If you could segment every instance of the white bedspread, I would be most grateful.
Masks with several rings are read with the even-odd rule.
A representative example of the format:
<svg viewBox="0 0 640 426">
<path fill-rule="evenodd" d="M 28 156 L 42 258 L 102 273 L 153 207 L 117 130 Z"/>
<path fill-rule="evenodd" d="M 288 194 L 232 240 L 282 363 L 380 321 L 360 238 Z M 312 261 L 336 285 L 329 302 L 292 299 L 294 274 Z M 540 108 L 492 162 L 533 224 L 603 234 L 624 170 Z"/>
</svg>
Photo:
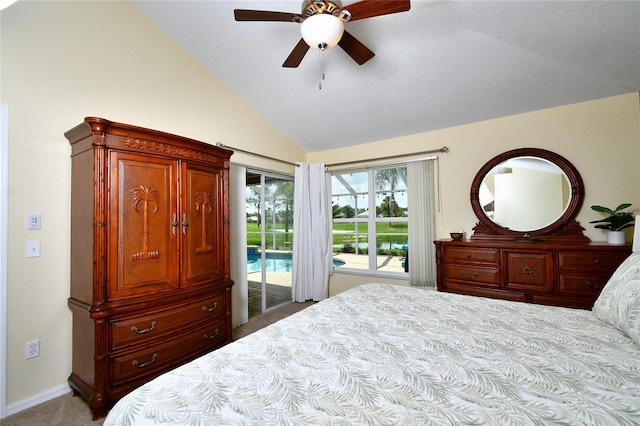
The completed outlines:
<svg viewBox="0 0 640 426">
<path fill-rule="evenodd" d="M 519 303 L 443 293 L 428 290 L 380 284 L 367 284 L 334 296 L 162 376 L 124 397 L 110 413 L 104 425 L 272 425 L 276 424 L 323 425 L 526 425 L 530 424 L 605 425 L 640 424 L 640 347 L 623 333 L 599 320 L 589 311 Z"/>
</svg>

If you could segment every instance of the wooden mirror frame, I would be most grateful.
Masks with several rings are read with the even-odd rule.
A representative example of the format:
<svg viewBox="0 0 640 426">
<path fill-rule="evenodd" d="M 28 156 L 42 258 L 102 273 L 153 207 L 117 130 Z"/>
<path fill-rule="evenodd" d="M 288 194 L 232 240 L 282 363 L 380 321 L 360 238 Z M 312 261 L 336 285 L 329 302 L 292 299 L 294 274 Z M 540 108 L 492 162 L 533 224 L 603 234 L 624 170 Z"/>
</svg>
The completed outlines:
<svg viewBox="0 0 640 426">
<path fill-rule="evenodd" d="M 472 208 L 479 221 L 475 227 L 471 240 L 504 240 L 530 242 L 534 242 L 539 240 L 575 242 L 580 241 L 589 241 L 588 237 L 584 236 L 582 227 L 575 219 L 581 208 L 584 200 L 584 187 L 582 179 L 576 168 L 565 158 L 551 151 L 535 148 L 521 148 L 502 153 L 489 161 L 478 171 L 471 185 L 470 198 Z M 566 176 L 571 190 L 571 194 L 568 205 L 563 214 L 554 222 L 540 229 L 528 231 L 514 231 L 503 227 L 491 220 L 485 213 L 480 203 L 479 194 L 481 185 L 486 175 L 496 166 L 507 160 L 524 156 L 541 158 L 558 166 Z"/>
</svg>

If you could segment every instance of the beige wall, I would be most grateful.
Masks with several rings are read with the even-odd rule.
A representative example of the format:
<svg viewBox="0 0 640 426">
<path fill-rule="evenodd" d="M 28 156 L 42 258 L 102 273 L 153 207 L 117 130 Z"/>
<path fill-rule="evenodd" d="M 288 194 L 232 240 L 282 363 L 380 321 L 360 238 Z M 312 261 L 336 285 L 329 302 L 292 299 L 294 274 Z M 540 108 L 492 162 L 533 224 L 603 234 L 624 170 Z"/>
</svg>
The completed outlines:
<svg viewBox="0 0 640 426">
<path fill-rule="evenodd" d="M 0 101 L 9 105 L 10 121 L 8 371 L 7 401 L 10 406 L 65 384 L 71 365 L 71 315 L 66 306 L 69 277 L 69 250 L 70 148 L 62 134 L 88 115 L 153 128 L 213 143 L 218 142 L 248 150 L 260 151 L 269 145 L 269 153 L 289 161 L 305 160 L 305 154 L 177 46 L 127 2 L 19 2 L 0 13 L 1 47 Z M 468 202 L 468 190 L 476 171 L 493 156 L 508 149 L 527 146 L 550 149 L 570 159 L 581 172 L 587 189 L 585 205 L 597 204 L 612 205 L 625 200 L 640 208 L 640 174 L 636 171 L 640 160 L 640 119 L 638 93 L 404 137 L 351 148 L 308 154 L 309 162 L 361 159 L 363 151 L 372 157 L 419 151 L 447 145 L 452 151 L 439 157 L 443 207 L 438 217 L 438 237 L 445 237 L 451 229 L 465 228 L 469 233 L 476 222 Z M 335 273 L 331 280 L 332 294 L 361 283 L 373 281 L 403 284 L 403 281 Z M 597 217 L 585 207 L 578 218 L 594 240 L 603 240 L 605 236 L 587 223 Z M 41 339 L 41 357 L 24 361 L 24 343 L 33 339 Z M 257 161 L 254 157 L 235 154 L 233 161 L 283 171 L 281 164 Z M 25 259 L 25 241 L 38 239 L 43 243 L 41 258 Z M 26 213 L 41 212 L 43 227 L 40 231 L 26 231 Z"/>
<path fill-rule="evenodd" d="M 306 154 L 209 73 L 127 2 L 19 2 L 1 12 L 1 102 L 9 105 L 9 210 L 7 406 L 64 385 L 71 368 L 71 314 L 65 303 L 69 293 L 70 146 L 62 134 L 87 116 L 94 116 L 169 132 L 212 143 L 218 142 L 252 151 L 263 152 L 265 146 L 288 161 L 304 161 Z M 40 338 L 41 356 L 30 360 L 24 360 L 25 342 Z M 283 171 L 279 163 L 260 163 L 252 156 L 232 156 L 233 161 Z M 29 240 L 41 240 L 41 258 L 25 259 L 25 242 Z M 27 212 L 41 212 L 42 231 L 26 231 Z"/>
<path fill-rule="evenodd" d="M 469 203 L 470 186 L 477 171 L 494 156 L 508 150 L 525 147 L 535 147 L 553 151 L 565 157 L 576 166 L 583 179 L 585 187 L 585 202 L 577 219 L 585 229 L 585 233 L 592 241 L 606 241 L 605 231 L 593 229 L 589 221 L 602 218 L 588 207 L 595 204 L 614 207 L 623 202 L 630 202 L 640 214 L 640 105 L 638 92 L 620 96 L 510 116 L 462 126 L 386 140 L 360 146 L 312 153 L 308 154 L 307 161 L 332 163 L 362 159 L 363 151 L 371 158 L 422 151 L 446 146 L 450 148 L 450 153 L 439 154 L 441 201 L 441 209 L 437 217 L 437 238 L 446 238 L 451 231 L 464 229 L 468 237 L 477 221 Z M 362 281 L 361 277 L 347 274 L 333 274 L 330 283 L 330 293 L 333 294 L 356 285 Z M 383 279 L 374 279 L 380 282 L 388 282 Z"/>
</svg>

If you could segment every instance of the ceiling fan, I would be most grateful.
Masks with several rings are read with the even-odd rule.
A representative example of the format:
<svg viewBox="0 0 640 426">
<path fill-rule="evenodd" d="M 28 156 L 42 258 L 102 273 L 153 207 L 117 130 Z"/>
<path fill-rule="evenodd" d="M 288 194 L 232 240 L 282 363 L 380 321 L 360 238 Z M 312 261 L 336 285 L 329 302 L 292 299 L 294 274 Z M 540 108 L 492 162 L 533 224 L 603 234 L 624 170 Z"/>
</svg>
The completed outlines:
<svg viewBox="0 0 640 426">
<path fill-rule="evenodd" d="M 322 50 L 329 49 L 337 44 L 360 65 L 371 59 L 375 54 L 352 35 L 344 29 L 344 22 L 353 21 L 383 15 L 407 11 L 410 9 L 410 0 L 363 0 L 344 7 L 339 0 L 303 0 L 301 14 L 296 13 L 239 9 L 234 9 L 235 21 L 271 21 L 300 23 L 302 38 L 294 48 L 283 64 L 283 67 L 293 68 L 298 67 L 310 47 Z"/>
</svg>

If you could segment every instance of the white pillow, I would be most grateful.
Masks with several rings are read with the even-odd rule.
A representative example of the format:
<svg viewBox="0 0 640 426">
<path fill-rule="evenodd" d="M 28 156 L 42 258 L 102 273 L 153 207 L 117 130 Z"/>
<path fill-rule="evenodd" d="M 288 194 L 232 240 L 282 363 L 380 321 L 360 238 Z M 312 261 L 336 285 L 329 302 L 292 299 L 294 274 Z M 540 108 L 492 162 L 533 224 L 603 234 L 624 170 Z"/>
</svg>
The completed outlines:
<svg viewBox="0 0 640 426">
<path fill-rule="evenodd" d="M 627 334 L 631 339 L 640 345 L 640 251 L 631 254 L 617 269 L 607 283 L 593 306 L 592 312 L 601 320 L 610 324 Z"/>
</svg>

